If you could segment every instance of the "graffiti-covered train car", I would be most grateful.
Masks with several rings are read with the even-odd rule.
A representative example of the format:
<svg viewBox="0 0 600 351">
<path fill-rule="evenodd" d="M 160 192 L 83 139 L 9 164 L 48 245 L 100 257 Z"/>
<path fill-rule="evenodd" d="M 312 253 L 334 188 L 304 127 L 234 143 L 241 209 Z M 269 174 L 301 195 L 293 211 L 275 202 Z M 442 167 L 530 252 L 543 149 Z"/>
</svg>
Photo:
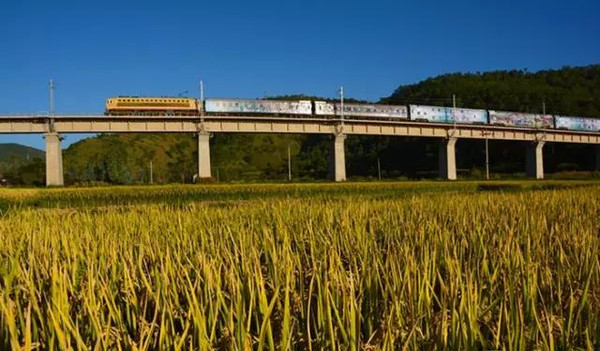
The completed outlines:
<svg viewBox="0 0 600 351">
<path fill-rule="evenodd" d="M 268 114 L 291 115 L 312 115 L 312 105 L 311 101 L 305 101 L 301 100 L 297 101 L 271 100 L 253 100 L 231 99 L 206 99 L 204 107 L 205 112 L 210 113 L 241 114 Z"/>
<path fill-rule="evenodd" d="M 488 124 L 488 115 L 486 110 L 461 108 L 455 108 L 435 106 L 409 105 L 410 115 L 410 119 L 416 121 L 421 121 L 445 123 L 485 124 Z"/>
<path fill-rule="evenodd" d="M 555 118 L 555 127 L 558 129 L 562 129 L 582 131 L 596 132 L 600 131 L 600 119 L 582 117 L 564 116 L 557 115 Z"/>
<path fill-rule="evenodd" d="M 516 127 L 539 128 L 554 128 L 554 120 L 552 115 L 544 114 L 532 114 L 528 113 L 512 112 L 489 110 L 489 124 L 496 125 Z"/>
</svg>

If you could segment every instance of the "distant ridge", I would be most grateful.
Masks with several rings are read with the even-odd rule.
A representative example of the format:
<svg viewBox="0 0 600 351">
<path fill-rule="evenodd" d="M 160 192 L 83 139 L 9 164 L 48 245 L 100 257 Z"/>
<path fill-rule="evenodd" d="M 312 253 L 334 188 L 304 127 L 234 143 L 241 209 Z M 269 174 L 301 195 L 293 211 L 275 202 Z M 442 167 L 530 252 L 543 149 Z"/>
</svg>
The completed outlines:
<svg viewBox="0 0 600 351">
<path fill-rule="evenodd" d="M 42 157 L 45 155 L 44 151 L 35 148 L 14 143 L 0 143 L 0 162 L 7 162 L 11 160 L 11 157 L 15 156 L 17 159 L 25 161 L 31 159 Z"/>
</svg>

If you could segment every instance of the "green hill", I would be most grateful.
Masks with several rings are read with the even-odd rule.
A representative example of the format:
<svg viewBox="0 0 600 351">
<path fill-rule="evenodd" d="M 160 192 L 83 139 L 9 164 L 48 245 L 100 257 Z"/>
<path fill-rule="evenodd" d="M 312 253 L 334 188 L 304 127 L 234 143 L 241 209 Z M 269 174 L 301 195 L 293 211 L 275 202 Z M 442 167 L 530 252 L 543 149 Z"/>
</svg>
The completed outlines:
<svg viewBox="0 0 600 351">
<path fill-rule="evenodd" d="M 447 106 L 452 106 L 452 93 L 456 96 L 457 106 L 476 108 L 541 113 L 544 102 L 548 114 L 576 115 L 595 117 L 600 117 L 600 65 L 591 65 L 583 67 L 567 67 L 557 70 L 546 70 L 532 73 L 523 70 L 484 72 L 486 73 L 459 73 L 449 74 L 427 79 L 416 84 L 401 86 L 387 98 L 383 98 L 381 102 L 397 104 L 423 104 Z"/>
<path fill-rule="evenodd" d="M 0 174 L 4 179 L 8 179 L 10 184 L 21 185 L 44 185 L 45 166 L 44 161 L 44 151 L 35 148 L 13 143 L 0 144 Z"/>
<path fill-rule="evenodd" d="M 381 99 L 380 103 L 452 106 L 452 94 L 456 96 L 457 107 L 463 107 L 541 113 L 545 104 L 546 113 L 579 116 L 600 117 L 600 64 L 581 67 L 565 67 L 561 69 L 530 72 L 523 70 L 501 71 L 478 73 L 459 73 L 447 74 L 425 80 L 416 84 L 400 86 L 388 97 Z M 435 174 L 437 158 L 436 141 L 419 138 L 408 142 L 404 139 L 383 137 L 378 138 L 362 137 L 361 144 L 382 144 L 386 146 L 377 154 L 383 160 L 383 167 L 388 173 L 406 175 L 410 177 L 420 177 Z M 586 145 L 549 144 L 545 149 L 545 167 L 548 172 L 579 170 L 589 171 L 594 167 L 592 147 Z M 523 172 L 525 160 L 525 143 L 495 141 L 490 143 L 491 171 L 497 174 Z M 463 175 L 479 176 L 485 167 L 484 140 L 460 140 L 457 146 L 457 164 Z M 372 165 L 370 170 L 363 167 L 355 167 L 349 170 L 349 174 L 362 175 L 372 174 L 376 159 L 373 155 L 361 158 L 362 164 Z M 357 156 L 357 152 L 349 151 L 349 159 Z"/>
<path fill-rule="evenodd" d="M 35 148 L 14 143 L 5 143 L 0 145 L 0 162 L 8 162 L 15 158 L 19 160 L 26 160 L 44 156 L 44 151 Z"/>
</svg>

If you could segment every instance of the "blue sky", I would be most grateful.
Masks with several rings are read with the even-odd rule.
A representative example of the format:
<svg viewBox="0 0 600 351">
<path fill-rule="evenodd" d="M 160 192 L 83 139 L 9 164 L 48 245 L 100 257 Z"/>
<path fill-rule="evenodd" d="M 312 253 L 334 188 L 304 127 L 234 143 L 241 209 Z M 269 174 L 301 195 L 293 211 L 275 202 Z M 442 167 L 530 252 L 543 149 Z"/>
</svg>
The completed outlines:
<svg viewBox="0 0 600 351">
<path fill-rule="evenodd" d="M 131 94 L 142 95 L 175 95 L 185 91 L 196 97 L 199 77 L 205 82 L 207 97 L 247 97 L 299 93 L 333 97 L 339 85 L 344 85 L 347 96 L 375 101 L 392 93 L 399 85 L 413 83 L 442 73 L 516 69 L 536 70 L 600 63 L 600 0 L 545 1 L 535 0 L 472 1 L 458 0 L 445 2 L 428 0 L 415 1 L 285 1 L 103 1 L 23 0 L 4 2 L 0 14 L 0 113 L 34 113 L 48 110 L 48 79 L 56 81 L 56 110 L 61 113 L 90 112 L 101 113 L 107 96 Z M 0 143 L 17 142 L 40 148 L 45 147 L 41 136 L 18 136 L 0 135 Z M 82 135 L 68 135 L 62 147 L 81 139 Z"/>
</svg>

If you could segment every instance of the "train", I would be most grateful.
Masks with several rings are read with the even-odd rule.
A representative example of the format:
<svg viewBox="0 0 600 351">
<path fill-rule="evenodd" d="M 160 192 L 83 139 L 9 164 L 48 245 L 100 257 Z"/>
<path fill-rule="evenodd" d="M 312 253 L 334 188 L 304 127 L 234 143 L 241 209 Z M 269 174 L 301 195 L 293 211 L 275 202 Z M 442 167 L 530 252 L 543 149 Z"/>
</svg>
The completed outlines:
<svg viewBox="0 0 600 351">
<path fill-rule="evenodd" d="M 105 107 L 105 115 L 116 116 L 197 116 L 202 109 L 202 105 L 197 99 L 182 97 L 147 97 L 125 96 L 106 98 Z"/>
<path fill-rule="evenodd" d="M 546 129 L 559 129 L 592 132 L 600 132 L 600 119 L 596 118 L 490 110 L 418 105 L 394 105 L 334 102 L 314 100 L 262 100 L 240 99 L 207 99 L 203 101 L 187 97 L 150 97 L 120 96 L 106 99 L 105 116 L 210 116 L 247 115 L 296 118 L 339 119 L 343 115 L 345 119 L 407 120 L 421 122 L 491 125 L 525 128 Z"/>
</svg>

